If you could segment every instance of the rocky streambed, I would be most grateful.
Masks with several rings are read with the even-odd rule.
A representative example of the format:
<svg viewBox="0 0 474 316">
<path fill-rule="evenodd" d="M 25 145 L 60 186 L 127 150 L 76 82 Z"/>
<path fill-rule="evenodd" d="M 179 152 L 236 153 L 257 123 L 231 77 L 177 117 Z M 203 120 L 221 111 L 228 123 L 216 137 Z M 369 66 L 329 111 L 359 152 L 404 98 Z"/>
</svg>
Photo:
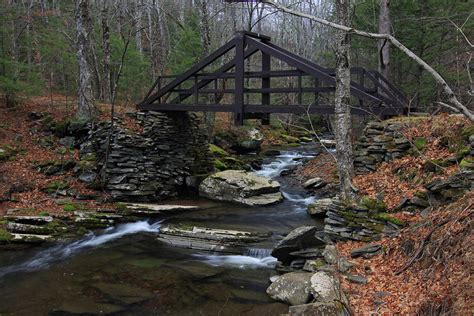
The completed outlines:
<svg viewBox="0 0 474 316">
<path fill-rule="evenodd" d="M 279 273 L 275 269 L 278 260 L 270 255 L 273 247 L 291 231 L 301 226 L 323 227 L 323 222 L 310 217 L 306 212 L 307 206 L 316 199 L 308 195 L 301 186 L 292 185 L 279 175 L 315 154 L 314 147 L 308 146 L 280 152 L 277 156 L 265 159 L 263 166 L 256 174 L 267 176 L 276 180 L 281 184 L 280 190 L 285 198 L 279 203 L 268 206 L 250 206 L 222 201 L 199 200 L 195 201 L 173 201 L 174 206 L 154 206 L 155 210 L 140 204 L 130 205 L 126 208 L 134 214 L 122 213 L 98 212 L 94 214 L 77 214 L 75 221 L 92 226 L 102 224 L 112 225 L 108 228 L 96 230 L 81 237 L 47 244 L 43 247 L 21 249 L 0 252 L 0 314 L 44 314 L 61 315 L 122 313 L 127 314 L 160 314 L 181 315 L 212 314 L 276 314 L 288 312 L 288 305 L 271 298 L 266 292 L 271 282 Z M 13 224 L 27 229 L 31 225 L 48 227 L 48 223 L 28 223 L 18 218 L 11 218 Z M 219 249 L 223 244 L 228 245 L 226 250 Z M 132 219 L 133 223 L 120 223 Z M 196 236 L 203 237 L 196 242 Z M 292 267 L 299 270 L 303 267 Z"/>
</svg>

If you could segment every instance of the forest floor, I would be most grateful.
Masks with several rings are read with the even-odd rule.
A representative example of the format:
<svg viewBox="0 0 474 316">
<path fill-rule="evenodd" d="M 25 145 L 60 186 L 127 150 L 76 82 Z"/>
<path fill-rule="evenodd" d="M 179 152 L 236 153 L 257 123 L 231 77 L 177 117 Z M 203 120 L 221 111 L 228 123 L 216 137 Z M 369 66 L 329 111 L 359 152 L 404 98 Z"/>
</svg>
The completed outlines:
<svg viewBox="0 0 474 316">
<path fill-rule="evenodd" d="M 58 143 L 59 138 L 55 137 L 51 132 L 44 129 L 45 119 L 32 119 L 32 113 L 49 113 L 50 117 L 47 122 L 60 122 L 67 118 L 70 119 L 74 117 L 75 109 L 71 104 L 75 100 L 67 100 L 62 94 L 44 97 L 36 97 L 25 101 L 13 108 L 0 107 L 0 148 L 10 153 L 11 157 L 5 161 L 0 161 L 0 201 L 4 200 L 0 205 L 0 215 L 4 215 L 8 209 L 15 209 L 17 215 L 35 215 L 47 213 L 51 215 L 71 216 L 73 214 L 65 210 L 65 200 L 71 200 L 66 204 L 77 203 L 88 209 L 95 209 L 107 206 L 99 201 L 107 199 L 107 193 L 89 189 L 74 176 L 72 171 L 67 171 L 60 175 L 46 175 L 38 170 L 37 166 L 49 162 L 79 161 L 79 149 L 66 148 Z M 58 189 L 58 193 L 54 198 L 46 191 L 62 183 L 66 183 L 69 191 L 79 195 L 92 195 L 99 196 L 95 199 L 86 199 L 79 201 L 70 196 L 61 194 Z M 99 105 L 99 111 L 101 108 L 100 120 L 108 119 L 107 105 Z M 125 108 L 117 106 L 117 112 L 125 119 Z"/>
<path fill-rule="evenodd" d="M 392 215 L 409 223 L 397 238 L 383 238 L 380 242 L 384 249 L 384 254 L 368 259 L 354 259 L 356 272 L 368 276 L 368 284 L 356 285 L 343 280 L 343 288 L 349 295 L 351 307 L 356 315 L 383 314 L 430 314 L 438 311 L 452 311 L 456 314 L 470 314 L 474 291 L 470 276 L 474 266 L 473 247 L 473 216 L 474 191 L 472 190 L 455 202 L 432 210 L 425 217 L 418 213 L 396 213 Z M 89 189 L 77 180 L 70 171 L 58 176 L 48 176 L 38 171 L 36 165 L 50 161 L 78 160 L 78 150 L 67 148 L 58 144 L 57 139 L 45 146 L 45 140 L 53 136 L 44 132 L 39 121 L 30 119 L 31 113 L 50 112 L 55 122 L 72 116 L 73 110 L 62 96 L 54 96 L 53 101 L 48 97 L 31 99 L 12 109 L 0 108 L 0 148 L 8 148 L 15 153 L 8 161 L 0 162 L 0 199 L 6 200 L 0 204 L 0 215 L 4 215 L 8 209 L 21 209 L 20 213 L 35 215 L 46 212 L 52 215 L 70 216 L 58 199 L 71 198 L 66 196 L 51 197 L 44 189 L 58 181 L 66 181 L 70 189 L 82 195 L 99 195 L 99 199 L 81 201 L 89 210 L 104 206 L 100 199 L 107 199 L 107 193 Z M 458 133 L 460 128 L 467 123 L 461 119 L 450 119 L 441 115 L 409 127 L 404 132 L 409 139 L 422 136 L 428 141 L 421 155 L 408 156 L 380 164 L 375 172 L 355 177 L 354 182 L 361 194 L 373 197 L 381 193 L 389 209 L 393 209 L 403 198 L 410 197 L 434 177 L 427 178 L 425 171 L 425 161 L 443 159 L 452 154 L 442 143 L 446 137 Z M 328 153 L 323 153 L 296 171 L 299 177 L 321 177 L 328 182 L 335 182 L 335 166 L 333 157 Z M 361 246 L 360 242 L 338 242 L 338 251 L 347 256 L 351 250 Z M 458 171 L 458 165 L 440 169 L 435 177 L 444 178 Z M 409 171 L 410 178 L 399 177 L 400 170 Z M 118 108 L 118 113 L 125 119 L 126 108 Z M 106 106 L 100 119 L 107 119 Z"/>
<path fill-rule="evenodd" d="M 351 307 L 355 315 L 435 315 L 444 314 L 467 315 L 472 313 L 472 301 L 474 297 L 474 286 L 471 279 L 471 275 L 474 268 L 474 237 L 473 233 L 474 219 L 474 190 L 467 192 L 464 196 L 450 204 L 431 208 L 427 215 L 409 212 L 395 212 L 395 208 L 403 199 L 412 197 L 415 192 L 425 190 L 424 185 L 436 179 L 444 179 L 459 171 L 458 165 L 441 168 L 434 174 L 426 172 L 426 161 L 441 161 L 453 155 L 451 147 L 442 143 L 449 139 L 455 139 L 470 123 L 458 116 L 439 115 L 419 121 L 415 124 L 408 126 L 403 132 L 410 141 L 420 136 L 428 140 L 422 152 L 379 164 L 376 171 L 366 174 L 356 176 L 353 181 L 360 194 L 372 197 L 382 196 L 392 216 L 404 221 L 408 224 L 397 238 L 385 237 L 375 243 L 382 245 L 383 253 L 370 259 L 358 258 L 351 261 L 356 264 L 354 274 L 367 275 L 369 282 L 365 284 L 353 284 L 342 278 L 343 289 L 348 295 Z M 321 177 L 327 181 L 338 182 L 327 170 L 335 170 L 335 160 L 326 153 L 315 158 L 297 171 L 303 178 Z M 339 252 L 350 259 L 350 251 L 363 246 L 364 242 L 347 241 L 337 243 Z"/>
</svg>

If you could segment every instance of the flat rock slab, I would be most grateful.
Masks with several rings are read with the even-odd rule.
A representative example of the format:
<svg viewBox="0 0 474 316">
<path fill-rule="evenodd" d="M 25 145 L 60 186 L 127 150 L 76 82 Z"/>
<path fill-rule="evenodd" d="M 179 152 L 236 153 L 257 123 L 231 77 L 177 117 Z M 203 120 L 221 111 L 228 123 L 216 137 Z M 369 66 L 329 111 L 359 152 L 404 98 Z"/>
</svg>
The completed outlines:
<svg viewBox="0 0 474 316">
<path fill-rule="evenodd" d="M 140 215 L 147 216 L 152 215 L 167 214 L 179 212 L 188 211 L 198 210 L 200 208 L 197 206 L 177 205 L 165 204 L 167 205 L 162 204 L 134 203 L 124 203 L 128 211 L 129 211 L 134 215 Z"/>
<path fill-rule="evenodd" d="M 45 224 L 52 222 L 54 220 L 53 217 L 49 216 L 14 216 L 9 215 L 2 217 L 7 220 L 18 223 L 30 224 L 34 224 L 38 225 Z"/>
<path fill-rule="evenodd" d="M 359 275 L 347 275 L 346 278 L 349 282 L 359 284 L 367 284 L 368 282 L 368 281 L 367 277 Z"/>
<path fill-rule="evenodd" d="M 40 243 L 47 241 L 53 240 L 53 236 L 49 235 L 29 234 L 24 234 L 14 233 L 13 232 L 11 241 L 17 243 L 35 244 Z"/>
<path fill-rule="evenodd" d="M 242 254 L 246 252 L 247 246 L 246 244 L 261 241 L 266 239 L 271 235 L 264 233 L 257 233 L 242 231 L 209 228 L 203 227 L 169 225 L 161 228 L 157 238 L 161 241 L 181 248 L 185 248 L 209 251 L 213 251 L 238 254 Z"/>
<path fill-rule="evenodd" d="M 375 244 L 370 244 L 359 248 L 353 249 L 351 252 L 351 256 L 352 258 L 356 258 L 362 256 L 368 256 L 366 255 L 372 256 L 379 253 L 382 250 L 381 245 Z"/>
</svg>

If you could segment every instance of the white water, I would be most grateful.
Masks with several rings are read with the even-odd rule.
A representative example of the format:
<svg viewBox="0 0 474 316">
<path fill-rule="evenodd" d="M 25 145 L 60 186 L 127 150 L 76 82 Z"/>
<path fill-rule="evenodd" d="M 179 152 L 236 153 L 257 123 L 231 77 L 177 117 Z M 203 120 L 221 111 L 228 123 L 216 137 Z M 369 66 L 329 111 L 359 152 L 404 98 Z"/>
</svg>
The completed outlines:
<svg viewBox="0 0 474 316">
<path fill-rule="evenodd" d="M 10 273 L 22 271 L 32 271 L 44 268 L 53 262 L 63 260 L 84 249 L 93 248 L 122 237 L 128 235 L 145 232 L 154 233 L 158 233 L 160 228 L 160 222 L 149 224 L 146 220 L 137 222 L 124 224 L 106 229 L 100 234 L 90 234 L 84 238 L 75 242 L 69 244 L 59 245 L 42 251 L 29 260 L 21 264 L 11 266 L 0 269 L 0 277 Z"/>
<path fill-rule="evenodd" d="M 269 163 L 262 165 L 262 169 L 254 172 L 255 174 L 263 176 L 272 178 L 277 177 L 281 174 L 282 170 L 291 169 L 298 165 L 302 164 L 302 159 L 307 158 L 312 158 L 315 156 L 301 154 L 296 152 L 285 152 L 282 154 L 277 156 L 274 160 Z"/>
<path fill-rule="evenodd" d="M 271 256 L 269 256 L 262 258 L 258 258 L 250 256 L 238 255 L 193 255 L 208 264 L 216 267 L 220 266 L 235 267 L 242 269 L 251 268 L 274 268 L 277 262 L 277 259 Z"/>
</svg>

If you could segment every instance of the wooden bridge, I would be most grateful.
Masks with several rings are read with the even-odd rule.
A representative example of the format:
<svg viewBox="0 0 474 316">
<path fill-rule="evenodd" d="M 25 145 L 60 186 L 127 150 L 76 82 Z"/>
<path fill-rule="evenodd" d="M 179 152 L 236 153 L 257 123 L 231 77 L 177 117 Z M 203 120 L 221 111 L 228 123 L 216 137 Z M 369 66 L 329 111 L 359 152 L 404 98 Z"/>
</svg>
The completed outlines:
<svg viewBox="0 0 474 316">
<path fill-rule="evenodd" d="M 242 125 L 244 119 L 262 119 L 264 124 L 269 124 L 269 114 L 274 113 L 315 114 L 334 114 L 332 95 L 335 90 L 335 70 L 323 67 L 271 43 L 271 37 L 253 33 L 242 31 L 236 33 L 234 38 L 189 69 L 180 75 L 160 76 L 156 81 L 142 102 L 137 105 L 139 110 L 156 111 L 233 112 L 235 124 Z M 352 113 L 362 115 L 372 114 L 388 116 L 402 114 L 407 104 L 407 98 L 397 88 L 377 71 L 360 68 L 351 68 Z M 261 53 L 261 71 L 252 71 L 246 69 L 245 61 L 258 53 Z M 277 87 L 272 79 L 288 77 L 295 84 L 285 87 Z M 289 70 L 272 70 L 271 63 L 272 57 L 288 65 Z M 274 104 L 277 99 L 275 94 L 283 95 L 284 104 Z M 295 102 L 289 103 L 288 95 L 293 95 Z M 260 88 L 250 88 L 251 84 Z M 233 100 L 227 104 L 223 101 Z M 233 95 L 233 98 L 224 96 Z"/>
</svg>

